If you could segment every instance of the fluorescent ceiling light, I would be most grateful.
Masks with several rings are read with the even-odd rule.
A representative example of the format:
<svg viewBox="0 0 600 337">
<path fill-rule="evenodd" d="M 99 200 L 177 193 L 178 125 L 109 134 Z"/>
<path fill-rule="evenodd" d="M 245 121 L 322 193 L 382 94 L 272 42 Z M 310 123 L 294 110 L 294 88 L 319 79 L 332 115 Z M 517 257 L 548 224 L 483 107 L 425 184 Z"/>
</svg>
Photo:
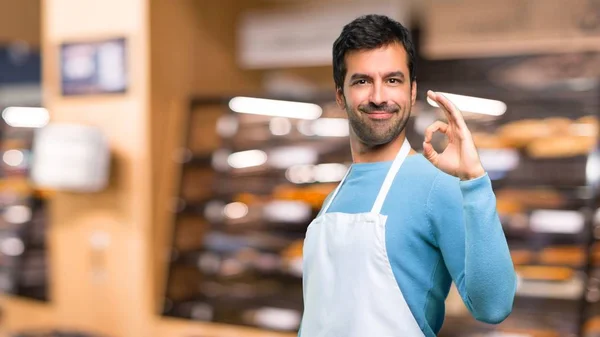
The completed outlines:
<svg viewBox="0 0 600 337">
<path fill-rule="evenodd" d="M 501 116 L 506 112 L 507 106 L 504 102 L 496 100 L 487 99 L 461 95 L 439 92 L 443 95 L 455 105 L 460 111 L 464 112 L 475 113 L 494 116 Z M 432 106 L 439 107 L 439 105 L 428 97 L 427 98 L 427 102 Z"/>
<path fill-rule="evenodd" d="M 333 137 L 347 137 L 349 134 L 349 124 L 347 119 L 343 118 L 321 118 L 311 121 L 302 121 L 298 123 L 297 128 L 300 133 L 306 136 Z"/>
<path fill-rule="evenodd" d="M 302 184 L 318 182 L 323 183 L 338 182 L 342 180 L 348 169 L 346 165 L 339 163 L 324 163 L 316 165 L 298 165 L 288 168 L 285 174 L 287 180 L 295 184 Z"/>
<path fill-rule="evenodd" d="M 267 161 L 267 156 L 265 152 L 260 150 L 249 150 L 247 151 L 237 152 L 229 155 L 227 161 L 230 166 L 237 169 L 259 166 L 265 164 Z"/>
<path fill-rule="evenodd" d="M 47 125 L 49 121 L 49 114 L 47 109 L 38 107 L 6 107 L 2 113 L 2 117 L 7 124 L 12 127 L 16 127 L 39 128 L 43 127 Z"/>
<path fill-rule="evenodd" d="M 349 124 L 347 119 L 341 118 L 320 118 L 322 119 L 315 120 L 312 124 L 312 131 L 316 136 L 327 137 L 345 137 L 349 136 Z"/>
<path fill-rule="evenodd" d="M 16 224 L 22 224 L 27 222 L 31 220 L 32 216 L 32 212 L 30 208 L 26 206 L 22 205 L 14 205 L 6 208 L 3 215 L 4 220 L 9 223 Z"/>
<path fill-rule="evenodd" d="M 279 147 L 268 152 L 269 163 L 273 168 L 284 169 L 295 165 L 312 164 L 317 163 L 319 154 L 315 149 L 309 147 L 291 146 Z"/>
<path fill-rule="evenodd" d="M 276 200 L 278 201 L 273 201 L 267 204 L 264 209 L 264 216 L 271 221 L 276 222 L 280 221 L 283 222 L 302 222 L 307 220 L 310 216 L 312 211 L 310 205 L 301 201 L 294 201 Z"/>
<path fill-rule="evenodd" d="M 512 149 L 482 149 L 478 151 L 482 165 L 486 170 L 493 171 L 510 171 L 514 169 L 519 165 L 520 159 L 519 154 L 516 150 Z"/>
<path fill-rule="evenodd" d="M 257 325 L 265 328 L 287 330 L 295 329 L 300 324 L 301 318 L 301 314 L 297 311 L 289 309 L 262 307 L 254 312 L 253 321 Z"/>
<path fill-rule="evenodd" d="M 314 175 L 314 165 L 296 165 L 298 166 L 293 166 L 287 169 L 285 175 L 287 180 L 295 184 L 301 184 L 312 183 L 316 181 Z"/>
<path fill-rule="evenodd" d="M 223 137 L 228 138 L 233 137 L 237 132 L 239 128 L 239 122 L 235 116 L 230 115 L 226 115 L 219 118 L 216 124 L 216 130 L 219 135 Z"/>
<path fill-rule="evenodd" d="M 239 219 L 245 217 L 248 213 L 249 210 L 247 205 L 243 203 L 239 202 L 234 202 L 229 204 L 224 207 L 223 212 L 225 216 L 231 219 Z"/>
<path fill-rule="evenodd" d="M 269 124 L 269 128 L 272 134 L 276 136 L 282 136 L 286 135 L 290 133 L 292 128 L 292 124 L 289 119 L 282 117 L 274 117 L 276 118 L 272 118 Z"/>
<path fill-rule="evenodd" d="M 530 227 L 532 231 L 540 233 L 552 233 L 573 234 L 577 234 L 583 229 L 585 220 L 582 214 L 578 211 L 552 210 L 536 210 L 532 212 L 530 219 Z"/>
<path fill-rule="evenodd" d="M 338 182 L 342 180 L 348 169 L 345 164 L 337 163 L 329 163 L 325 164 L 320 164 L 315 166 L 314 175 L 316 181 L 325 183 L 328 182 Z"/>
<path fill-rule="evenodd" d="M 600 155 L 596 152 L 592 152 L 588 157 L 586 165 L 586 179 L 589 185 L 596 186 L 600 181 Z"/>
<path fill-rule="evenodd" d="M 310 103 L 277 100 L 257 98 L 247 97 L 235 97 L 229 101 L 229 108 L 233 111 L 238 113 L 253 114 L 269 116 L 285 117 L 289 118 L 306 119 L 310 120 L 319 118 L 322 113 L 322 108 L 318 105 Z"/>
<path fill-rule="evenodd" d="M 13 149 L 6 151 L 3 155 L 3 160 L 6 165 L 13 167 L 18 167 L 22 165 L 24 161 L 25 157 L 23 152 L 19 150 Z"/>
<path fill-rule="evenodd" d="M 5 238 L 0 244 L 0 250 L 4 255 L 9 256 L 13 256 L 13 257 L 21 255 L 24 251 L 25 246 L 24 245 L 23 241 L 18 238 Z"/>
</svg>

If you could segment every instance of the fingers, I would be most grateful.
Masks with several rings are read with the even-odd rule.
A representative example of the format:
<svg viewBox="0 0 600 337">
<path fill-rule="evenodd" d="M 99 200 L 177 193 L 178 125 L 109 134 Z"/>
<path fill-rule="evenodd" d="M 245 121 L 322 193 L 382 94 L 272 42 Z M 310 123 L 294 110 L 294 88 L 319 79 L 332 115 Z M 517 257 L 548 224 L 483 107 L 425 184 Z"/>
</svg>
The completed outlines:
<svg viewBox="0 0 600 337">
<path fill-rule="evenodd" d="M 442 94 L 437 94 L 438 101 L 443 107 L 450 115 L 454 121 L 458 124 L 459 127 L 463 127 L 465 126 L 465 122 L 461 112 L 451 101 Z"/>
<path fill-rule="evenodd" d="M 454 118 L 451 114 L 439 100 L 440 95 L 439 95 L 431 90 L 428 90 L 427 93 L 428 98 L 435 102 L 444 113 L 446 116 L 448 121 L 451 122 L 455 119 Z"/>
<path fill-rule="evenodd" d="M 461 129 L 467 126 L 466 125 L 463 116 L 459 109 L 447 98 L 443 94 L 434 92 L 429 90 L 427 94 L 429 98 L 437 102 L 440 107 L 444 112 L 447 118 L 449 123 L 455 124 Z"/>
<path fill-rule="evenodd" d="M 426 128 L 425 133 L 425 142 L 430 143 L 432 139 L 434 133 L 439 130 L 441 132 L 445 134 L 447 133 L 449 125 L 445 123 L 440 121 L 436 121 L 428 127 Z"/>
<path fill-rule="evenodd" d="M 431 143 L 431 141 L 435 132 L 439 131 L 445 134 L 447 133 L 449 126 L 445 123 L 440 121 L 436 121 L 428 127 L 425 131 L 425 138 L 423 144 L 423 154 L 425 157 L 427 159 L 435 165 L 437 166 L 437 162 L 439 154 L 436 152 Z"/>
<path fill-rule="evenodd" d="M 435 150 L 430 142 L 424 142 L 423 145 L 423 156 L 428 160 L 435 166 L 437 167 L 437 164 L 439 155 Z"/>
</svg>

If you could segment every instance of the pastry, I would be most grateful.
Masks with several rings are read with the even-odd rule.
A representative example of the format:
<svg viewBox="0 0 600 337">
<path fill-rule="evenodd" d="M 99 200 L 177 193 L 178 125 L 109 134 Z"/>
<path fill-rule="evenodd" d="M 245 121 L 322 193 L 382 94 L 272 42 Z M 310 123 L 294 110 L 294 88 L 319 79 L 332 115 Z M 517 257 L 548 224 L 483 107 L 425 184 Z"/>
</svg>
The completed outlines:
<svg viewBox="0 0 600 337">
<path fill-rule="evenodd" d="M 496 192 L 497 204 L 501 207 L 507 207 L 514 212 L 519 212 L 524 208 L 558 208 L 563 206 L 567 200 L 558 192 L 549 188 L 527 189 L 505 188 Z"/>
<path fill-rule="evenodd" d="M 508 123 L 498 128 L 498 134 L 502 141 L 512 147 L 516 147 L 520 148 L 525 146 L 535 139 L 547 137 L 551 135 L 553 131 L 553 128 L 545 123 L 541 120 L 529 119 L 526 119 Z"/>
<path fill-rule="evenodd" d="M 575 275 L 573 269 L 565 267 L 536 266 L 518 266 L 514 269 L 516 269 L 517 274 L 524 279 L 528 280 L 549 281 L 566 281 L 570 279 Z"/>
<path fill-rule="evenodd" d="M 543 118 L 543 123 L 550 128 L 551 135 L 559 135 L 568 133 L 570 127 L 573 122 L 571 119 L 564 117 L 549 117 L 544 119 Z"/>
<path fill-rule="evenodd" d="M 532 262 L 534 255 L 531 251 L 522 249 L 518 249 L 516 250 L 511 250 L 510 254 L 514 265 L 524 265 Z"/>
<path fill-rule="evenodd" d="M 540 262 L 544 264 L 555 265 L 563 265 L 577 267 L 583 265 L 585 261 L 585 253 L 581 247 L 571 246 L 564 246 L 562 247 L 549 247 L 544 249 L 540 252 L 539 257 Z"/>
<path fill-rule="evenodd" d="M 503 138 L 496 135 L 491 134 L 482 132 L 473 132 L 472 135 L 475 144 L 477 148 L 482 149 L 502 149 L 511 147 L 509 143 Z"/>
<path fill-rule="evenodd" d="M 522 204 L 519 201 L 512 198 L 497 196 L 496 206 L 497 208 L 497 212 L 502 215 L 510 215 L 519 213 L 523 212 L 524 208 Z"/>
<path fill-rule="evenodd" d="M 281 252 L 281 256 L 284 260 L 288 261 L 293 260 L 297 258 L 302 257 L 303 249 L 303 245 L 304 241 L 302 240 L 296 240 L 285 249 Z"/>
<path fill-rule="evenodd" d="M 587 136 L 574 136 L 564 135 L 562 136 L 556 136 L 533 140 L 531 142 L 527 147 L 527 151 L 528 155 L 534 158 L 560 158 L 571 157 L 581 155 L 585 155 L 592 151 L 596 141 L 595 137 Z"/>
</svg>

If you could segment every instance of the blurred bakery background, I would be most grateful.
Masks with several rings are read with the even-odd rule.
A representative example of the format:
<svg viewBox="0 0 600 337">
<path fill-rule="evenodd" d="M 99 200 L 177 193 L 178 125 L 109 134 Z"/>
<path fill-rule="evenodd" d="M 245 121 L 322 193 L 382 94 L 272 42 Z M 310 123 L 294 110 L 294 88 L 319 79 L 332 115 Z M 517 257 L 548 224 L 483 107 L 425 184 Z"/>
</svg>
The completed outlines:
<svg viewBox="0 0 600 337">
<path fill-rule="evenodd" d="M 382 12 L 410 26 L 417 45 L 418 103 L 408 124 L 409 140 L 420 151 L 424 128 L 444 115 L 424 98 L 428 89 L 455 94 L 473 110 L 463 111 L 494 185 L 497 204 L 519 278 L 519 288 L 512 315 L 500 325 L 486 325 L 473 320 L 453 287 L 448 298 L 445 324 L 439 336 L 600 337 L 600 221 L 598 131 L 600 107 L 600 0 L 376 0 L 372 1 L 228 0 L 0 0 L 0 300 L 0 333 L 7 336 L 208 337 L 296 336 L 302 312 L 302 240 L 307 226 L 351 162 L 345 113 L 335 106 L 330 47 L 343 25 L 361 14 Z"/>
</svg>

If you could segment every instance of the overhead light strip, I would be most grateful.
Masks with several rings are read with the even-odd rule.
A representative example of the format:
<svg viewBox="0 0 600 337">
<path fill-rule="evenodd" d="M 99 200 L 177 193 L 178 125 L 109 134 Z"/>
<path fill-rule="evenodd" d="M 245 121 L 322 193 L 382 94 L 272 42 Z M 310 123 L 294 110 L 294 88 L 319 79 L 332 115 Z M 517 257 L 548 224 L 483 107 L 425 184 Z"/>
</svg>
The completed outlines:
<svg viewBox="0 0 600 337">
<path fill-rule="evenodd" d="M 233 98 L 229 101 L 229 108 L 233 111 L 237 113 L 252 114 L 268 116 L 313 120 L 319 118 L 322 114 L 322 109 L 318 104 L 299 102 L 278 100 L 247 97 L 240 97 L 242 96 Z"/>
</svg>

